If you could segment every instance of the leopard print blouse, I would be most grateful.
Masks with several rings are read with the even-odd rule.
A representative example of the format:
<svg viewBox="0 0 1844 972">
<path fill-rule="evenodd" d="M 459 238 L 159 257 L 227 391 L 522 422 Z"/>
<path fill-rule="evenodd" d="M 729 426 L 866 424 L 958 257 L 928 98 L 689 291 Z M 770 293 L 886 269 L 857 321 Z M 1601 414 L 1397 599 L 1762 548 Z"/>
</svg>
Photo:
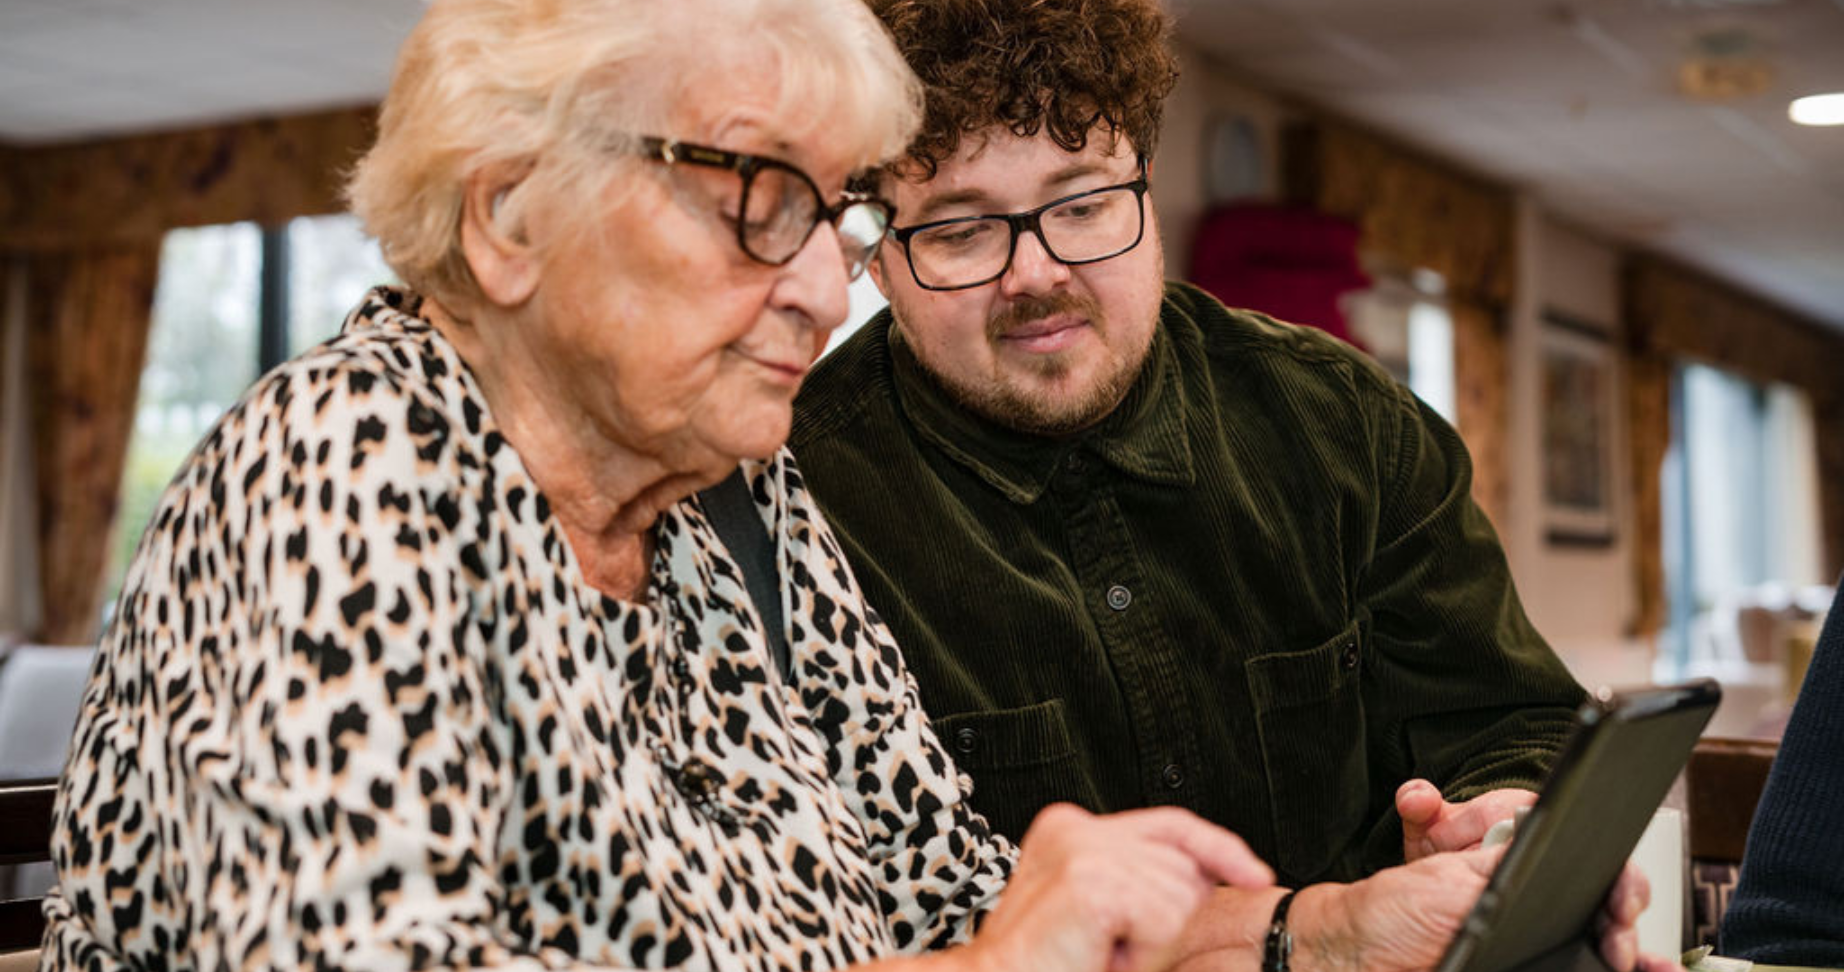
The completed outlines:
<svg viewBox="0 0 1844 972">
<path fill-rule="evenodd" d="M 499 431 L 463 361 L 418 312 L 416 295 L 381 287 L 353 312 L 343 335 L 263 378 L 194 451 L 152 518 L 91 677 L 56 810 L 53 850 L 61 887 L 49 900 L 44 969 L 216 972 L 222 969 L 638 968 L 821 969 L 962 940 L 1002 889 L 1014 851 L 966 807 L 964 782 L 925 721 L 896 645 L 869 607 L 786 453 L 744 468 L 779 561 L 793 668 L 785 685 L 769 668 L 761 624 L 733 562 L 694 498 L 661 517 L 646 604 L 617 602 L 587 586 L 547 502 Z"/>
</svg>

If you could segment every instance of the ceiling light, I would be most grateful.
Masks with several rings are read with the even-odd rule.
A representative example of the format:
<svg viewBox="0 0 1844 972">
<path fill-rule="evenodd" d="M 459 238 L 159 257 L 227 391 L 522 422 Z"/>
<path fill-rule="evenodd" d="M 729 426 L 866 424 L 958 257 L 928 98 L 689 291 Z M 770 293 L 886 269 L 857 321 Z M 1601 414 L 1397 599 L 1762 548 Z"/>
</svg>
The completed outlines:
<svg viewBox="0 0 1844 972">
<path fill-rule="evenodd" d="M 1750 31 L 1740 27 L 1727 27 L 1702 31 L 1694 36 L 1687 58 L 1679 65 L 1678 84 L 1680 92 L 1694 99 L 1711 102 L 1733 101 L 1760 94 L 1772 87 L 1775 71 L 1766 46 Z"/>
<path fill-rule="evenodd" d="M 1795 100 L 1790 104 L 1788 114 L 1795 123 L 1812 126 L 1827 126 L 1844 125 L 1844 92 L 1806 96 Z"/>
</svg>

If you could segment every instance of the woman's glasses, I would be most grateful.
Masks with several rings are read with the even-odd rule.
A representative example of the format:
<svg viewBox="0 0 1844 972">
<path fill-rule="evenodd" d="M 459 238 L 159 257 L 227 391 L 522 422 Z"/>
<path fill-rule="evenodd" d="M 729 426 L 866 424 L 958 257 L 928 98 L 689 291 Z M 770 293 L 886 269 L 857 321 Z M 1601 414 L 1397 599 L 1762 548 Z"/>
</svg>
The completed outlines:
<svg viewBox="0 0 1844 972">
<path fill-rule="evenodd" d="M 742 180 L 735 212 L 724 212 L 725 219 L 734 223 L 738 245 L 746 255 L 762 263 L 779 266 L 791 261 L 821 222 L 831 222 L 837 234 L 849 279 L 856 279 L 875 255 L 893 216 L 893 206 L 869 193 L 847 189 L 837 202 L 828 206 L 814 181 L 797 167 L 776 159 L 644 135 L 637 140 L 639 155 L 668 165 L 685 164 L 730 170 Z"/>
</svg>

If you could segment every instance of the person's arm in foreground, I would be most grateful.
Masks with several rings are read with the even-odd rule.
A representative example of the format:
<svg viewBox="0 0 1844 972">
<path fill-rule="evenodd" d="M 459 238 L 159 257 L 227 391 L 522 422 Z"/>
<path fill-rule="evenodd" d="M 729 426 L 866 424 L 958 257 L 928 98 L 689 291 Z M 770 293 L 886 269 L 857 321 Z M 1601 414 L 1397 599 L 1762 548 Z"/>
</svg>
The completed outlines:
<svg viewBox="0 0 1844 972">
<path fill-rule="evenodd" d="M 1736 892 L 1721 925 L 1720 944 L 1723 954 L 1763 963 L 1844 968 L 1844 786 L 1844 658 L 1844 599 L 1831 607 L 1750 828 Z"/>
<path fill-rule="evenodd" d="M 1534 786 L 1574 725 L 1572 709 L 1582 693 L 1523 614 L 1495 536 L 1470 494 L 1471 463 L 1455 432 L 1397 386 L 1397 405 L 1379 426 L 1390 431 L 1386 481 L 1393 484 L 1382 519 L 1385 538 L 1370 569 L 1384 581 L 1366 586 L 1366 599 L 1377 622 L 1376 638 L 1394 685 L 1386 697 L 1405 701 L 1401 717 L 1409 740 L 1412 777 L 1395 794 L 1403 861 L 1411 864 L 1443 853 L 1477 851 L 1488 828 L 1535 802 Z M 1651 894 L 1643 875 L 1629 863 L 1616 882 L 1597 921 L 1603 958 L 1617 970 L 1639 961 L 1635 923 Z M 1472 886 L 1451 921 L 1456 928 L 1478 891 Z M 1468 710 L 1470 704 L 1471 699 L 1491 699 L 1489 707 Z M 1449 803 L 1442 790 L 1460 795 Z"/>
<path fill-rule="evenodd" d="M 1300 889 L 1289 911 L 1288 926 L 1295 942 L 1290 964 L 1292 972 L 1410 972 L 1434 968 L 1465 918 L 1502 853 L 1502 847 L 1435 853 L 1350 884 L 1322 883 Z M 1178 953 L 1186 958 L 1178 967 L 1183 972 L 1248 972 L 1261 966 L 1263 944 L 1280 891 L 1222 888 L 1195 916 Z M 1636 899 L 1622 898 L 1617 913 L 1612 903 L 1603 918 L 1602 956 L 1616 969 L 1638 968 L 1642 972 L 1671 972 L 1675 961 L 1636 954 L 1631 945 L 1632 926 L 1644 904 L 1644 888 Z M 1609 952 L 1609 944 L 1625 941 L 1623 954 Z"/>
<path fill-rule="evenodd" d="M 1392 785 L 1419 778 L 1433 781 L 1448 798 L 1464 803 L 1499 789 L 1536 789 L 1575 727 L 1574 711 L 1586 695 L 1525 615 L 1493 527 L 1472 497 L 1472 463 L 1457 433 L 1435 413 L 1385 376 L 1362 371 L 1357 381 L 1375 383 L 1365 400 L 1381 493 L 1376 537 L 1356 593 L 1370 627 L 1366 701 L 1378 702 L 1368 724 L 1379 747 L 1371 768 L 1383 770 Z M 1402 838 L 1392 825 L 1373 830 L 1365 854 L 1371 870 L 1401 861 Z M 1488 797 L 1485 804 L 1496 813 L 1506 797 Z M 1450 850 L 1476 843 L 1476 839 L 1444 846 Z"/>
</svg>

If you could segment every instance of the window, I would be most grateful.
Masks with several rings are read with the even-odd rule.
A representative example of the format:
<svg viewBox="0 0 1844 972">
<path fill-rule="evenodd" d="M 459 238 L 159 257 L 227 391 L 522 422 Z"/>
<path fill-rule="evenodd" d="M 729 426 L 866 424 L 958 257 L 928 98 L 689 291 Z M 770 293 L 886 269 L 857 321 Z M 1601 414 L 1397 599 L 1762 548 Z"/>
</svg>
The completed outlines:
<svg viewBox="0 0 1844 972">
<path fill-rule="evenodd" d="M 1820 564 L 1815 432 L 1809 403 L 1804 393 L 1784 385 L 1760 385 L 1710 366 L 1686 362 L 1674 371 L 1672 391 L 1672 440 L 1663 468 L 1664 557 L 1670 615 L 1659 676 L 1672 679 L 1691 672 L 1719 672 L 1732 679 L 1748 680 L 1747 664 L 1777 659 L 1780 619 L 1794 619 L 1808 609 L 1804 602 L 1826 600 L 1812 587 L 1825 583 Z"/>
<path fill-rule="evenodd" d="M 846 321 L 832 333 L 822 355 L 828 354 L 848 338 L 888 304 L 867 272 L 851 282 L 849 289 L 850 305 Z"/>
<path fill-rule="evenodd" d="M 1451 424 L 1456 421 L 1456 384 L 1452 318 L 1441 295 L 1445 287 L 1438 274 L 1419 270 L 1406 279 L 1395 275 L 1378 273 L 1376 286 L 1347 296 L 1345 308 L 1353 337 L 1389 372 Z"/>
<path fill-rule="evenodd" d="M 287 357 L 292 357 L 337 334 L 346 316 L 366 290 L 380 283 L 395 282 L 395 276 L 384 262 L 375 241 L 365 236 L 355 216 L 344 215 L 294 219 L 287 229 L 286 241 L 288 274 Z"/>
<path fill-rule="evenodd" d="M 171 230 L 164 240 L 149 337 L 110 561 L 106 603 L 111 606 L 128 562 L 163 490 L 193 446 L 259 375 L 301 351 L 336 334 L 348 310 L 371 285 L 394 279 L 374 243 L 364 237 L 354 216 L 298 217 L 283 228 L 267 231 L 248 223 Z"/>
</svg>

